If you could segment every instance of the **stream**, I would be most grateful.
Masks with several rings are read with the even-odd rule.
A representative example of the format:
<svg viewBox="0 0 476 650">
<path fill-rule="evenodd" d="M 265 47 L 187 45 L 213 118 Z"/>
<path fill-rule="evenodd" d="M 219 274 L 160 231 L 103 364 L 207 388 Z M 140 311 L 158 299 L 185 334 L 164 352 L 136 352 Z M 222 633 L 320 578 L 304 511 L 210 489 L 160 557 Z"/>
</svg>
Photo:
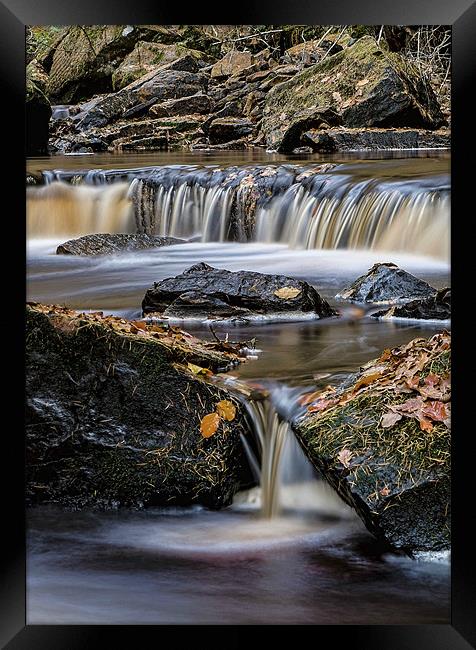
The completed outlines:
<svg viewBox="0 0 476 650">
<path fill-rule="evenodd" d="M 108 156 L 70 156 L 28 160 L 28 173 L 46 172 L 47 185 L 33 189 L 28 198 L 28 299 L 137 318 L 145 291 L 154 282 L 178 274 L 193 264 L 202 261 L 219 268 L 284 274 L 308 281 L 333 305 L 342 310 L 342 319 L 281 321 L 273 319 L 240 324 L 216 323 L 213 332 L 231 340 L 256 340 L 252 357 L 229 373 L 229 377 L 257 382 L 270 391 L 270 406 L 283 424 L 276 447 L 277 426 L 267 419 L 272 482 L 236 495 L 233 505 L 217 513 L 198 507 L 106 512 L 66 512 L 52 506 L 35 507 L 28 513 L 27 624 L 133 624 L 137 623 L 282 624 L 409 624 L 450 622 L 450 566 L 447 554 L 423 554 L 414 560 L 388 552 L 368 533 L 358 517 L 321 480 L 300 449 L 286 422 L 299 415 L 298 396 L 311 387 L 337 383 L 384 350 L 442 330 L 442 324 L 378 321 L 333 297 L 375 263 L 391 261 L 439 288 L 449 285 L 449 155 L 435 152 L 389 152 L 385 155 L 314 156 L 296 161 L 279 156 L 229 154 L 225 157 L 187 154 Z M 320 187 L 307 189 L 303 198 L 292 184 L 262 209 L 251 238 L 227 241 L 226 229 L 208 226 L 233 217 L 223 195 L 217 212 L 216 191 L 205 178 L 210 166 L 311 165 L 329 161 L 338 163 L 331 173 L 331 187 L 342 187 L 339 201 Z M 119 181 L 129 183 L 155 165 L 157 179 L 169 165 L 173 180 L 155 196 L 153 205 L 161 235 L 174 222 L 174 234 L 192 236 L 193 242 L 168 247 L 94 257 L 56 256 L 56 245 L 87 232 L 134 232 L 133 222 L 113 181 L 100 175 L 102 170 L 136 170 Z M 39 196 L 77 171 L 79 176 L 96 169 L 63 199 Z M 206 323 L 183 323 L 183 327 L 209 339 L 214 336 Z M 305 236 L 295 238 L 289 221 L 297 213 Z M 311 218 L 318 213 L 327 233 L 321 237 Z M 401 235 L 405 222 L 413 226 L 411 243 Z M 391 238 L 383 233 L 386 218 L 395 224 Z M 199 229 L 205 224 L 211 234 L 205 237 Z M 196 212 L 198 196 L 204 205 Z"/>
</svg>

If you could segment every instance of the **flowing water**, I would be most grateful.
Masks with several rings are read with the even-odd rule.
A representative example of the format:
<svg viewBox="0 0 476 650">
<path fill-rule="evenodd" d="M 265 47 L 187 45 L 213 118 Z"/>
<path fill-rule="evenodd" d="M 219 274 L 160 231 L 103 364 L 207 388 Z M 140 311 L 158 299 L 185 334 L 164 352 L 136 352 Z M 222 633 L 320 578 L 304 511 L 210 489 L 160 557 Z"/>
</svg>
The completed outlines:
<svg viewBox="0 0 476 650">
<path fill-rule="evenodd" d="M 339 320 L 272 321 L 213 325 L 217 334 L 235 340 L 256 340 L 249 360 L 229 374 L 228 381 L 249 380 L 262 384 L 271 393 L 269 401 L 248 403 L 262 463 L 248 444 L 247 454 L 261 486 L 237 495 L 232 506 L 217 513 L 198 508 L 104 513 L 66 513 L 51 507 L 34 508 L 29 515 L 28 623 L 432 623 L 449 621 L 449 563 L 425 556 L 419 562 L 385 552 L 346 505 L 321 481 L 298 445 L 287 422 L 299 413 L 298 396 L 311 386 L 337 383 L 385 348 L 400 345 L 417 336 L 428 336 L 442 328 L 436 324 L 379 322 L 348 306 Z M 245 269 L 290 275 L 310 281 L 333 305 L 333 296 L 376 261 L 393 261 L 439 288 L 448 285 L 449 159 L 444 155 L 371 160 L 332 157 L 337 166 L 322 174 L 296 178 L 331 157 L 289 161 L 279 157 L 179 157 L 172 153 L 167 159 L 85 156 L 29 162 L 29 171 L 46 170 L 44 187 L 32 189 L 28 198 L 28 299 L 139 317 L 142 297 L 152 282 L 173 276 L 199 260 L 227 270 Z M 177 234 L 197 241 L 171 247 L 92 258 L 54 255 L 56 246 L 67 238 L 92 232 L 136 232 L 145 222 L 159 234 Z M 279 170 L 279 183 L 269 197 L 250 204 L 238 186 L 209 181 L 233 165 L 239 181 L 262 164 Z M 185 326 L 206 337 L 212 337 L 208 324 L 195 323 Z"/>
</svg>

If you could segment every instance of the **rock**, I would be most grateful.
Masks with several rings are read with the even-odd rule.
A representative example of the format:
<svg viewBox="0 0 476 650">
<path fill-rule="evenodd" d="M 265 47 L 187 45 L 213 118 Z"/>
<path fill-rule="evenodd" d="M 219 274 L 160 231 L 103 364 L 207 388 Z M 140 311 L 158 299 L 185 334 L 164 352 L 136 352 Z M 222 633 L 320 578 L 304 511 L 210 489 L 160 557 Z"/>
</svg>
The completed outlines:
<svg viewBox="0 0 476 650">
<path fill-rule="evenodd" d="M 339 387 L 311 394 L 307 398 L 307 413 L 293 423 L 298 439 L 309 459 L 347 504 L 353 507 L 371 532 L 394 548 L 408 552 L 444 550 L 450 548 L 450 532 L 451 440 L 450 431 L 451 387 L 449 382 L 451 335 L 444 332 L 429 339 L 416 339 L 404 346 L 384 351 L 380 358 L 365 365 L 357 375 L 351 377 Z"/>
<path fill-rule="evenodd" d="M 45 93 L 46 91 L 47 76 L 41 65 L 34 59 L 28 65 L 26 69 L 26 155 L 31 156 L 48 153 L 49 121 L 52 113 L 49 101 Z"/>
<path fill-rule="evenodd" d="M 209 298 L 218 299 L 235 308 L 246 309 L 256 314 L 280 314 L 294 312 L 315 313 L 317 319 L 337 314 L 311 285 L 303 281 L 285 276 L 259 273 L 248 271 L 233 272 L 214 268 L 202 262 L 194 265 L 176 277 L 166 279 L 154 284 L 146 293 L 142 305 L 144 315 L 153 312 L 163 313 L 170 308 L 176 299 L 190 292 L 194 292 L 194 300 L 203 296 L 205 308 L 202 316 L 209 317 Z M 199 308 L 199 302 L 195 303 Z"/>
<path fill-rule="evenodd" d="M 211 61 L 210 57 L 202 52 L 185 47 L 177 43 L 169 45 L 144 41 L 139 41 L 133 50 L 126 57 L 112 75 L 112 82 L 114 90 L 120 90 L 141 77 L 153 71 L 164 64 L 171 63 L 182 57 L 187 55 L 193 57 L 199 64 Z"/>
<path fill-rule="evenodd" d="M 171 99 L 152 106 L 149 111 L 149 115 L 156 117 L 166 117 L 182 115 L 201 114 L 209 114 L 212 110 L 212 103 L 209 97 L 203 93 L 199 93 L 194 95 L 177 99 Z"/>
<path fill-rule="evenodd" d="M 350 300 L 354 302 L 369 303 L 379 303 L 404 302 L 413 300 L 417 298 L 426 298 L 435 294 L 436 290 L 424 281 L 419 279 L 392 263 L 377 263 L 365 274 L 361 276 L 349 287 L 336 295 L 336 299 Z"/>
<path fill-rule="evenodd" d="M 343 49 L 340 44 L 326 40 L 323 41 L 319 39 L 304 42 L 287 49 L 283 57 L 283 60 L 290 63 L 297 63 L 305 66 L 314 64 L 324 57 L 324 55 L 331 55 L 337 53 Z"/>
<path fill-rule="evenodd" d="M 161 247 L 176 244 L 184 243 L 185 240 L 178 239 L 171 237 L 150 236 L 145 234 L 92 234 L 83 236 L 77 239 L 69 240 L 58 246 L 56 252 L 57 254 L 78 255 L 87 256 L 109 254 L 121 251 L 137 250 Z"/>
<path fill-rule="evenodd" d="M 388 127 L 437 128 L 445 123 L 444 118 L 432 89 L 409 63 L 398 54 L 385 51 L 379 47 L 373 37 L 365 36 L 352 45 L 314 65 L 270 90 L 266 99 L 262 129 L 265 134 L 268 147 L 282 151 L 289 151 L 301 144 L 301 136 L 305 131 L 324 125 L 328 128 L 341 125 L 352 128 L 375 127 Z"/>
<path fill-rule="evenodd" d="M 139 117 L 145 114 L 153 104 L 167 100 L 190 96 L 206 90 L 208 77 L 193 70 L 197 70 L 197 64 L 194 58 L 190 56 L 185 56 L 142 77 L 128 86 L 117 92 L 106 95 L 88 103 L 74 118 L 77 123 L 77 129 L 82 130 L 104 126 L 116 120 L 123 118 Z"/>
<path fill-rule="evenodd" d="M 251 53 L 234 50 L 229 52 L 220 60 L 214 64 L 211 70 L 211 78 L 221 78 L 235 75 L 239 72 L 249 67 L 253 64 L 253 57 Z"/>
<path fill-rule="evenodd" d="M 218 144 L 236 140 L 251 134 L 253 130 L 253 125 L 249 120 L 240 118 L 231 117 L 215 118 L 210 124 L 208 128 L 208 133 L 210 144 Z"/>
<path fill-rule="evenodd" d="M 146 26 L 124 26 L 120 25 L 94 26 L 75 25 L 70 27 L 55 46 L 47 87 L 48 96 L 58 103 L 74 103 L 91 97 L 95 94 L 112 90 L 112 75 L 124 58 L 134 47 L 139 40 L 159 37 L 159 32 Z"/>
<path fill-rule="evenodd" d="M 125 507 L 202 504 L 216 509 L 228 504 L 239 487 L 253 484 L 239 436 L 249 432 L 242 404 L 228 391 L 207 380 L 207 374 L 227 369 L 240 360 L 232 345 L 202 342 L 178 329 L 146 324 L 142 321 L 128 322 L 117 317 L 104 317 L 100 314 L 80 314 L 64 308 L 31 304 L 27 307 L 26 368 L 26 479 L 28 503 L 52 502 L 75 508 L 109 508 L 116 502 Z M 232 401 L 237 411 L 233 421 L 220 420 L 216 433 L 207 439 L 202 438 L 200 428 L 202 417 L 215 411 L 220 400 Z"/>
<path fill-rule="evenodd" d="M 447 320 L 451 319 L 451 289 L 445 288 L 427 298 L 413 300 L 402 305 L 393 306 L 389 309 L 372 314 L 373 317 L 380 318 L 404 318 L 415 319 L 438 320 Z"/>
<path fill-rule="evenodd" d="M 205 133 L 207 133 L 211 123 L 216 119 L 220 118 L 231 117 L 241 117 L 243 109 L 242 102 L 238 100 L 235 100 L 231 102 L 227 102 L 222 109 L 211 115 L 207 119 L 203 124 L 202 127 Z"/>
<path fill-rule="evenodd" d="M 244 150 L 250 148 L 252 145 L 245 139 L 240 139 L 238 140 L 234 140 L 224 143 L 212 145 L 206 142 L 198 142 L 192 145 L 192 150 L 233 150 Z"/>
<path fill-rule="evenodd" d="M 216 296 L 203 294 L 199 291 L 190 291 L 181 294 L 168 306 L 163 313 L 163 317 L 185 320 L 209 318 L 212 319 L 220 318 L 227 319 L 253 315 L 249 309 L 234 306 L 228 303 Z"/>
<path fill-rule="evenodd" d="M 302 142 L 311 146 L 313 151 L 320 152 L 327 152 L 361 150 L 402 149 L 451 148 L 451 136 L 449 130 L 445 129 L 434 131 L 411 129 L 349 129 L 339 128 L 337 129 L 310 129 L 301 135 Z"/>
</svg>

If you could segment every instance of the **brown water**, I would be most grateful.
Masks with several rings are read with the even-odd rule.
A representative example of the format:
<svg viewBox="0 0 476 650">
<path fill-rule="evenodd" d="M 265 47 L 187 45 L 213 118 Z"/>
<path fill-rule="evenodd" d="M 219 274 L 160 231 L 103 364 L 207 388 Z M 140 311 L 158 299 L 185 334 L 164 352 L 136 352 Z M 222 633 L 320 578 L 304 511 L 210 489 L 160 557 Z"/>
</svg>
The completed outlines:
<svg viewBox="0 0 476 650">
<path fill-rule="evenodd" d="M 238 495 L 233 506 L 217 513 L 198 508 L 163 511 L 67 514 L 52 508 L 37 508 L 30 513 L 28 571 L 28 623 L 436 623 L 449 621 L 449 558 L 425 555 L 418 561 L 385 553 L 350 510 L 319 479 L 285 426 L 273 450 L 267 480 L 272 519 L 262 518 L 260 488 Z M 141 298 L 152 282 L 175 275 L 199 260 L 229 270 L 245 269 L 286 274 L 308 280 L 334 305 L 334 295 L 377 261 L 392 261 L 441 288 L 449 283 L 449 263 L 431 257 L 398 252 L 292 249 L 283 244 L 209 242 L 90 259 L 54 255 L 59 238 L 29 240 L 28 265 L 28 299 L 133 316 L 139 315 Z M 231 340 L 255 339 L 254 357 L 230 374 L 262 383 L 270 389 L 273 409 L 284 421 L 298 414 L 297 396 L 310 385 L 338 382 L 385 348 L 400 345 L 417 336 L 428 336 L 441 329 L 441 324 L 392 323 L 357 317 L 346 309 L 341 320 L 248 323 L 238 326 L 225 323 L 213 326 L 220 335 L 228 334 Z M 448 159 L 430 158 L 384 160 L 381 167 L 383 175 L 410 177 L 447 171 Z M 352 162 L 353 173 L 366 175 L 375 162 Z M 106 158 L 83 156 L 90 168 L 106 165 Z M 189 328 L 211 338 L 208 324 L 192 324 Z M 129 156 L 123 161 L 128 168 L 140 163 Z M 144 164 L 158 164 L 155 159 L 139 157 Z M 263 428 L 275 430 L 274 423 Z"/>
</svg>

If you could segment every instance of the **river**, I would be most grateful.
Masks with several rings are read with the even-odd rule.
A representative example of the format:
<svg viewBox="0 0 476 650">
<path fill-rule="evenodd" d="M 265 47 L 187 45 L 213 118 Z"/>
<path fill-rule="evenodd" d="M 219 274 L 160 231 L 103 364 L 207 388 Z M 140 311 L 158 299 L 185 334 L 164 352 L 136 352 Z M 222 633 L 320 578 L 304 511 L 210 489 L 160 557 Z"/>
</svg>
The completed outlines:
<svg viewBox="0 0 476 650">
<path fill-rule="evenodd" d="M 237 495 L 232 506 L 216 513 L 198 507 L 139 512 L 73 513 L 43 505 L 28 512 L 28 623 L 266 623 L 317 623 L 408 624 L 449 622 L 449 564 L 447 555 L 424 555 L 415 560 L 386 552 L 355 516 L 317 476 L 286 426 L 283 430 L 283 448 L 276 458 L 278 477 L 271 489 L 278 504 L 273 518 L 262 517 L 260 487 Z M 337 210 L 341 210 L 340 224 L 361 229 L 363 239 L 326 238 L 326 248 L 312 247 L 317 240 L 289 241 L 280 236 L 260 236 L 259 224 L 250 241 L 230 241 L 218 236 L 169 247 L 93 258 L 55 255 L 56 246 L 70 236 L 78 236 L 97 216 L 83 213 L 73 219 L 79 194 L 66 203 L 39 207 L 35 188 L 29 198 L 30 221 L 28 247 L 28 299 L 138 318 L 144 291 L 155 281 L 178 274 L 200 260 L 220 268 L 285 274 L 307 280 L 334 306 L 334 295 L 377 261 L 391 261 L 440 288 L 449 284 L 448 240 L 449 226 L 449 155 L 435 152 L 389 154 L 383 155 L 353 155 L 285 160 L 283 156 L 178 154 L 133 156 L 72 156 L 28 161 L 28 173 L 59 170 L 63 172 L 174 166 L 183 186 L 184 164 L 203 175 L 209 166 L 311 165 L 334 161 L 333 183 L 347 183 Z M 385 349 L 440 330 L 442 325 L 376 321 L 346 306 L 341 320 L 242 323 L 214 325 L 215 331 L 237 341 L 255 339 L 254 356 L 229 375 L 261 383 L 270 390 L 273 407 L 286 421 L 296 414 L 297 396 L 310 386 L 337 382 Z M 387 212 L 416 226 L 411 246 L 396 231 L 391 240 L 374 236 Z M 348 199 L 358 185 L 360 193 L 387 193 L 385 201 L 371 201 L 361 210 L 362 200 Z M 209 338 L 213 336 L 207 325 L 197 323 L 185 326 Z M 290 206 L 273 208 L 266 214 L 290 218 Z M 108 229 L 121 231 L 130 215 L 114 226 L 114 212 Z M 435 223 L 446 231 L 435 244 Z M 336 206 L 330 203 L 327 214 L 335 215 Z M 97 171 L 91 181 L 98 190 Z"/>
</svg>

